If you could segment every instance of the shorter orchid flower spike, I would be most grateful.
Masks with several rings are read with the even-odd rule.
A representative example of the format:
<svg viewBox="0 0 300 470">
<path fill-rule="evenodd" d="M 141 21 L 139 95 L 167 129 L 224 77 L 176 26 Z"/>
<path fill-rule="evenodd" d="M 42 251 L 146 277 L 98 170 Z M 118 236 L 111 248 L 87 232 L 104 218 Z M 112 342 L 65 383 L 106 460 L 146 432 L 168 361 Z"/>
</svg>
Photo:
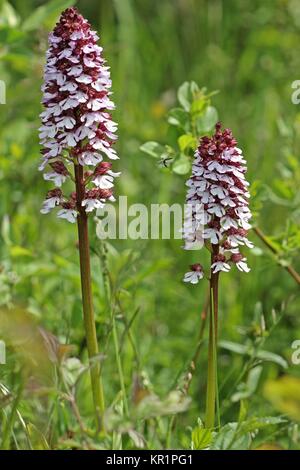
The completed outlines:
<svg viewBox="0 0 300 470">
<path fill-rule="evenodd" d="M 188 187 L 186 201 L 187 205 L 201 207 L 201 213 L 193 210 L 189 211 L 190 216 L 189 221 L 185 220 L 183 235 L 185 242 L 185 249 L 190 249 L 201 239 L 213 254 L 212 259 L 211 270 L 214 275 L 220 271 L 229 272 L 233 263 L 241 271 L 250 272 L 245 256 L 238 250 L 244 245 L 252 249 L 253 245 L 248 239 L 248 231 L 251 227 L 249 221 L 251 217 L 249 206 L 249 184 L 244 177 L 247 169 L 245 160 L 230 129 L 221 130 L 221 124 L 217 123 L 213 137 L 204 136 L 200 141 L 192 167 L 192 174 L 186 183 Z M 201 276 L 198 269 L 193 269 L 185 274 L 184 278 L 185 282 L 197 283 L 204 275 L 201 267 Z"/>
</svg>

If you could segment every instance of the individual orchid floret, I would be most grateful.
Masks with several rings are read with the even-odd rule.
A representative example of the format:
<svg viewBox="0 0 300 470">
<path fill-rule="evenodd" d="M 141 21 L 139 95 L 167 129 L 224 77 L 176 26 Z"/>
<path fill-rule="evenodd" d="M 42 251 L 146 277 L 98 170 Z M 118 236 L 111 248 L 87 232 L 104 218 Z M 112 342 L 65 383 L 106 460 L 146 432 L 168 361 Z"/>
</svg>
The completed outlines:
<svg viewBox="0 0 300 470">
<path fill-rule="evenodd" d="M 213 257 L 213 263 L 211 266 L 211 267 L 213 274 L 214 274 L 220 271 L 229 272 L 231 267 L 226 261 L 226 256 L 220 253 Z"/>
<path fill-rule="evenodd" d="M 50 212 L 55 207 L 60 205 L 63 200 L 62 196 L 62 192 L 60 188 L 55 188 L 55 189 L 48 191 L 45 201 L 43 203 L 42 210 L 41 208 L 41 213 L 46 214 Z"/>
<path fill-rule="evenodd" d="M 230 259 L 232 263 L 234 263 L 240 271 L 249 272 L 250 270 L 250 269 L 247 264 L 247 260 L 242 254 L 237 251 L 238 252 L 233 253 Z"/>
<path fill-rule="evenodd" d="M 69 174 L 69 170 L 65 167 L 64 163 L 60 161 L 57 161 L 49 164 L 53 171 L 46 173 L 44 173 L 44 179 L 48 181 L 53 181 L 55 185 L 55 186 L 59 187 L 63 186 L 62 185 L 66 180 Z"/>
<path fill-rule="evenodd" d="M 203 278 L 204 276 L 204 272 L 202 266 L 199 264 L 194 264 L 190 266 L 191 271 L 187 272 L 184 277 L 183 280 L 185 282 L 195 284 L 199 282 L 199 280 Z"/>
<path fill-rule="evenodd" d="M 246 162 L 230 129 L 221 130 L 221 124 L 217 123 L 215 133 L 211 138 L 206 136 L 200 140 L 200 144 L 196 152 L 192 168 L 192 174 L 186 184 L 188 188 L 186 201 L 187 205 L 193 207 L 197 204 L 202 206 L 198 216 L 192 209 L 190 219 L 185 221 L 183 229 L 183 235 L 185 242 L 185 249 L 194 249 L 192 245 L 202 237 L 206 246 L 212 254 L 211 270 L 214 275 L 221 271 L 228 272 L 233 264 L 241 271 L 249 272 L 245 257 L 239 252 L 239 248 L 244 245 L 252 249 L 253 245 L 248 239 L 248 231 L 251 227 L 249 221 L 251 217 L 251 212 L 249 208 L 249 183 L 245 180 Z M 200 236 L 200 224 L 202 229 Z"/>
<path fill-rule="evenodd" d="M 112 164 L 109 162 L 101 162 L 96 168 L 94 172 L 92 181 L 95 185 L 96 186 L 101 189 L 109 189 L 113 188 L 114 184 L 114 178 L 115 178 L 120 176 L 120 172 L 114 172 L 111 170 Z"/>
<path fill-rule="evenodd" d="M 121 174 L 113 172 L 111 162 L 106 160 L 114 160 L 118 158 L 113 145 L 117 138 L 117 124 L 112 120 L 110 112 L 115 108 L 111 98 L 111 83 L 109 70 L 102 55 L 102 48 L 97 45 L 98 36 L 91 28 L 88 22 L 79 13 L 76 8 L 68 8 L 62 14 L 54 30 L 49 36 L 49 46 L 42 90 L 44 110 L 41 115 L 40 139 L 42 147 L 42 159 L 39 169 L 44 172 L 44 180 L 53 182 L 58 189 L 68 180 L 76 178 L 72 167 L 80 165 L 84 174 L 87 166 L 96 168 L 91 176 L 85 179 L 85 192 L 91 191 L 95 188 L 112 189 L 114 185 L 114 179 Z M 81 207 L 85 207 L 86 212 L 102 207 L 104 198 L 90 202 L 79 195 L 70 202 L 62 193 L 58 200 L 47 197 L 40 212 L 45 213 L 57 206 L 62 206 L 57 216 L 73 222 Z"/>
<path fill-rule="evenodd" d="M 86 211 L 87 212 L 91 212 L 95 209 L 103 208 L 106 201 L 107 200 L 112 201 L 112 202 L 116 199 L 114 199 L 112 191 L 109 189 L 103 189 L 96 188 L 89 190 L 86 192 L 84 200 L 82 202 L 82 206 L 84 206 Z"/>
<path fill-rule="evenodd" d="M 77 200 L 71 199 L 70 200 L 62 203 L 61 204 L 62 209 L 57 213 L 58 218 L 66 219 L 67 220 L 71 223 L 75 223 L 77 218 L 76 201 Z"/>
</svg>

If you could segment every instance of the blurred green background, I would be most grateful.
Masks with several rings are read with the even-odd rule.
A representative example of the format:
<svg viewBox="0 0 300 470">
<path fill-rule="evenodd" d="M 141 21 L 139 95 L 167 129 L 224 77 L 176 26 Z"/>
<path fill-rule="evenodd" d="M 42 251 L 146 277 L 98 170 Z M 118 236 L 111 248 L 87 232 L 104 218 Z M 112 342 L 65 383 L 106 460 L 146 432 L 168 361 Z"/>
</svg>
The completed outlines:
<svg viewBox="0 0 300 470">
<path fill-rule="evenodd" d="M 117 195 L 128 195 L 129 203 L 184 202 L 185 194 L 184 178 L 157 167 L 155 161 L 141 152 L 140 147 L 145 141 L 153 140 L 176 145 L 177 133 L 168 127 L 166 114 L 176 103 L 176 90 L 185 80 L 193 80 L 210 91 L 219 90 L 212 100 L 224 125 L 231 128 L 249 164 L 248 180 L 253 184 L 253 207 L 258 225 L 269 236 L 280 253 L 280 264 L 291 263 L 300 270 L 299 251 L 300 241 L 299 226 L 300 178 L 299 151 L 300 107 L 291 103 L 292 82 L 300 77 L 299 35 L 300 31 L 300 3 L 296 0 L 102 0 L 84 0 L 75 4 L 100 35 L 100 41 L 112 73 L 114 98 L 117 108 L 113 116 L 119 124 L 118 152 L 121 158 L 114 167 L 123 172 L 116 189 Z M 0 304 L 3 308 L 17 306 L 26 309 L 32 321 L 54 334 L 62 344 L 67 342 L 77 346 L 76 355 L 84 356 L 84 335 L 81 318 L 80 285 L 75 227 L 56 218 L 54 214 L 44 216 L 38 211 L 49 187 L 37 170 L 39 159 L 38 134 L 42 79 L 48 33 L 53 27 L 61 11 L 72 3 L 64 0 L 44 1 L 0 0 L 0 77 L 7 85 L 7 105 L 0 105 Z M 126 389 L 131 400 L 136 377 L 143 377 L 145 386 L 163 397 L 175 387 L 177 378 L 188 364 L 195 350 L 206 291 L 205 286 L 187 286 L 180 282 L 188 264 L 195 260 L 195 253 L 183 252 L 181 240 L 115 240 L 108 245 L 108 265 L 116 291 L 117 304 L 115 310 L 120 339 L 124 342 L 122 353 Z M 247 276 L 233 271 L 221 278 L 220 339 L 250 346 L 263 335 L 265 349 L 287 360 L 287 370 L 276 360 L 265 361 L 254 389 L 247 394 L 249 413 L 268 414 L 288 413 L 296 421 L 300 421 L 300 366 L 291 364 L 291 343 L 300 337 L 299 286 L 252 233 L 251 237 L 258 248 L 248 256 L 252 271 Z M 93 277 L 97 322 L 101 348 L 107 347 L 103 370 L 108 405 L 113 402 L 120 388 L 104 292 L 101 259 L 93 254 Z M 224 422 L 237 420 L 240 400 L 231 397 L 243 388 L 247 375 L 238 380 L 247 357 L 224 348 L 220 352 L 220 383 Z M 194 426 L 205 406 L 205 370 L 206 348 L 204 344 L 191 386 L 192 401 L 188 412 L 182 416 L 176 442 L 182 444 L 188 435 L 187 426 Z M 11 346 L 8 350 L 8 365 L 0 367 L 0 381 L 14 393 L 23 366 Z M 282 374 L 295 377 L 296 392 L 278 382 Z M 23 410 L 25 419 L 32 420 L 32 403 L 28 399 Z M 284 428 L 277 439 L 288 447 L 288 430 Z M 281 404 L 282 393 L 292 403 L 288 410 Z M 92 235 L 93 252 L 100 252 L 99 241 Z M 268 333 L 274 322 L 274 313 L 281 321 L 272 333 Z M 126 333 L 128 324 L 132 319 L 131 338 Z M 196 256 L 205 262 L 204 253 Z"/>
</svg>

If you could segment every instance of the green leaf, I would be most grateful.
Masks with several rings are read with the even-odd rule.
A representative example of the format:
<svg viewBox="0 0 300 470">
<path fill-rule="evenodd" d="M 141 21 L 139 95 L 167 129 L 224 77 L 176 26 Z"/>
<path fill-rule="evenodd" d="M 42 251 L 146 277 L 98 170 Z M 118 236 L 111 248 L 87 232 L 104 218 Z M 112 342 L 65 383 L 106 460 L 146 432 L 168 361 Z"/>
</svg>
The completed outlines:
<svg viewBox="0 0 300 470">
<path fill-rule="evenodd" d="M 246 450 L 250 448 L 251 442 L 251 437 L 249 433 L 243 434 L 238 434 L 238 423 L 232 422 L 234 423 L 229 423 L 222 427 L 219 432 L 215 434 L 213 442 L 210 450 Z"/>
<path fill-rule="evenodd" d="M 148 141 L 150 142 L 147 142 L 140 147 L 140 150 L 154 158 L 160 158 L 165 151 L 165 149 L 162 145 L 158 143 L 153 141 Z"/>
<path fill-rule="evenodd" d="M 10 26 L 7 26 L 0 29 L 0 42 L 9 46 L 9 45 L 13 44 L 22 40 L 24 41 L 24 33 Z"/>
<path fill-rule="evenodd" d="M 18 25 L 19 23 L 19 18 L 15 10 L 12 5 L 8 2 L 4 1 L 0 7 L 0 26 L 8 26 L 13 27 Z"/>
<path fill-rule="evenodd" d="M 219 432 L 215 434 L 211 448 L 214 450 L 246 450 L 250 448 L 252 442 L 251 435 L 253 433 L 270 426 L 276 426 L 287 421 L 281 417 L 264 417 L 260 418 L 252 417 L 245 421 L 240 423 L 233 422 L 227 424 L 221 428 Z"/>
<path fill-rule="evenodd" d="M 191 108 L 191 105 L 194 99 L 195 95 L 199 92 L 199 88 L 197 84 L 196 83 L 192 81 L 193 82 L 185 82 L 179 87 L 178 92 L 178 100 L 181 105 L 185 111 L 189 112 Z"/>
<path fill-rule="evenodd" d="M 270 426 L 275 426 L 287 422 L 287 420 L 281 417 L 275 417 L 269 416 L 267 417 L 254 417 L 250 418 L 239 425 L 239 432 L 243 434 L 246 433 L 252 433 L 257 431 L 261 429 L 264 429 Z"/>
<path fill-rule="evenodd" d="M 198 427 L 192 430 L 192 446 L 193 450 L 200 450 L 207 449 L 210 445 L 212 441 L 213 437 L 211 430 L 203 428 L 204 427 Z"/>
<path fill-rule="evenodd" d="M 191 162 L 189 158 L 186 155 L 182 154 L 181 155 L 175 162 L 172 167 L 173 172 L 179 175 L 184 175 L 188 173 L 191 169 Z"/>
<path fill-rule="evenodd" d="M 22 26 L 23 31 L 27 31 L 26 32 L 38 29 L 45 23 L 52 23 L 52 21 L 55 21 L 62 11 L 76 3 L 72 0 L 52 0 L 51 2 L 47 2 L 47 4 L 41 6 L 34 10 L 32 14 L 25 20 Z"/>
<path fill-rule="evenodd" d="M 21 246 L 12 246 L 10 249 L 10 253 L 13 258 L 26 257 L 32 257 L 33 255 L 31 251 Z"/>
<path fill-rule="evenodd" d="M 263 369 L 262 366 L 257 366 L 249 371 L 248 377 L 247 379 L 247 383 L 242 383 L 239 387 L 239 391 L 232 396 L 231 399 L 234 403 L 235 402 L 248 398 L 253 395 L 257 388 L 260 377 Z"/>
<path fill-rule="evenodd" d="M 205 111 L 203 115 L 199 116 L 196 120 L 196 125 L 198 134 L 200 135 L 211 131 L 214 127 L 218 120 L 218 114 L 216 108 L 212 107 L 213 106 L 208 106 Z"/>
<path fill-rule="evenodd" d="M 170 111 L 168 117 L 168 123 L 184 130 L 187 132 L 189 128 L 189 116 L 187 112 L 181 108 L 175 108 L 171 110 Z"/>
<path fill-rule="evenodd" d="M 254 351 L 251 346 L 247 345 L 243 345 L 241 344 L 228 341 L 220 341 L 220 347 L 235 353 L 242 355 L 249 355 L 249 357 L 252 353 L 255 358 L 263 360 L 263 361 L 272 362 L 286 369 L 288 366 L 287 361 L 281 356 L 277 354 L 264 350 Z"/>
<path fill-rule="evenodd" d="M 288 368 L 288 364 L 286 360 L 281 356 L 277 354 L 273 353 L 269 351 L 261 350 L 262 351 L 258 351 L 256 355 L 257 358 L 263 360 L 263 361 L 272 362 L 286 369 Z"/>
<path fill-rule="evenodd" d="M 199 98 L 194 100 L 191 106 L 191 110 L 190 110 L 193 116 L 196 117 L 196 116 L 204 113 L 205 109 L 208 105 L 208 102 L 205 96 L 203 95 L 202 94 Z"/>
<path fill-rule="evenodd" d="M 249 348 L 248 346 L 233 342 L 224 340 L 222 341 L 220 341 L 219 345 L 220 347 L 235 353 L 243 355 L 249 353 Z"/>
<path fill-rule="evenodd" d="M 178 140 L 178 144 L 181 152 L 185 152 L 185 151 L 190 149 L 195 150 L 195 149 L 197 145 L 197 139 L 193 136 L 190 134 L 183 134 L 185 135 L 181 135 Z"/>
</svg>

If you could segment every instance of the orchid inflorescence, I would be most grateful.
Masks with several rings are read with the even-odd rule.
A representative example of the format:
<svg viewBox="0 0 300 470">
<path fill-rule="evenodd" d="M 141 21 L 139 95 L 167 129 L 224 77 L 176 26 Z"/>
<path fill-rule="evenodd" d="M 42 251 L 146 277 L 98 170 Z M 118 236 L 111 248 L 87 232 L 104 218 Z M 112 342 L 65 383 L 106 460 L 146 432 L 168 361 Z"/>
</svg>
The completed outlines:
<svg viewBox="0 0 300 470">
<path fill-rule="evenodd" d="M 206 136 L 201 139 L 193 162 L 191 178 L 186 183 L 188 187 L 186 201 L 192 208 L 197 205 L 201 207 L 201 211 L 191 210 L 189 219 L 184 222 L 183 235 L 185 242 L 185 249 L 194 249 L 196 243 L 202 240 L 212 253 L 211 272 L 215 274 L 221 271 L 228 272 L 233 264 L 241 271 L 250 272 L 246 259 L 239 249 L 240 246 L 245 245 L 252 249 L 253 245 L 247 238 L 248 230 L 252 227 L 249 223 L 251 216 L 248 199 L 249 199 L 248 183 L 245 178 L 246 168 L 246 162 L 230 129 L 221 130 L 221 124 L 217 123 L 215 133 L 211 138 Z M 185 274 L 184 281 L 195 284 L 204 277 L 204 271 L 200 263 L 191 265 L 191 270 Z"/>
<path fill-rule="evenodd" d="M 62 15 L 54 30 L 49 36 L 49 46 L 42 90 L 44 94 L 42 102 L 45 108 L 41 115 L 42 123 L 40 130 L 40 136 L 42 147 L 42 161 L 39 168 L 42 171 L 49 168 L 44 174 L 44 180 L 53 181 L 56 187 L 48 192 L 41 210 L 44 214 L 59 206 L 58 218 L 64 218 L 73 223 L 77 220 L 78 210 L 84 207 L 86 212 L 103 207 L 107 200 L 113 201 L 114 178 L 121 174 L 113 172 L 111 162 L 102 160 L 104 155 L 110 160 L 119 159 L 112 145 L 116 139 L 117 124 L 111 120 L 110 111 L 114 109 L 114 104 L 110 98 L 111 83 L 109 70 L 102 56 L 102 48 L 97 45 L 98 36 L 75 8 L 68 8 Z M 81 200 L 79 209 L 76 192 L 71 193 L 68 197 L 64 196 L 60 186 L 69 178 L 74 179 L 72 171 L 73 165 L 80 165 L 84 168 L 83 177 L 85 192 Z"/>
</svg>

